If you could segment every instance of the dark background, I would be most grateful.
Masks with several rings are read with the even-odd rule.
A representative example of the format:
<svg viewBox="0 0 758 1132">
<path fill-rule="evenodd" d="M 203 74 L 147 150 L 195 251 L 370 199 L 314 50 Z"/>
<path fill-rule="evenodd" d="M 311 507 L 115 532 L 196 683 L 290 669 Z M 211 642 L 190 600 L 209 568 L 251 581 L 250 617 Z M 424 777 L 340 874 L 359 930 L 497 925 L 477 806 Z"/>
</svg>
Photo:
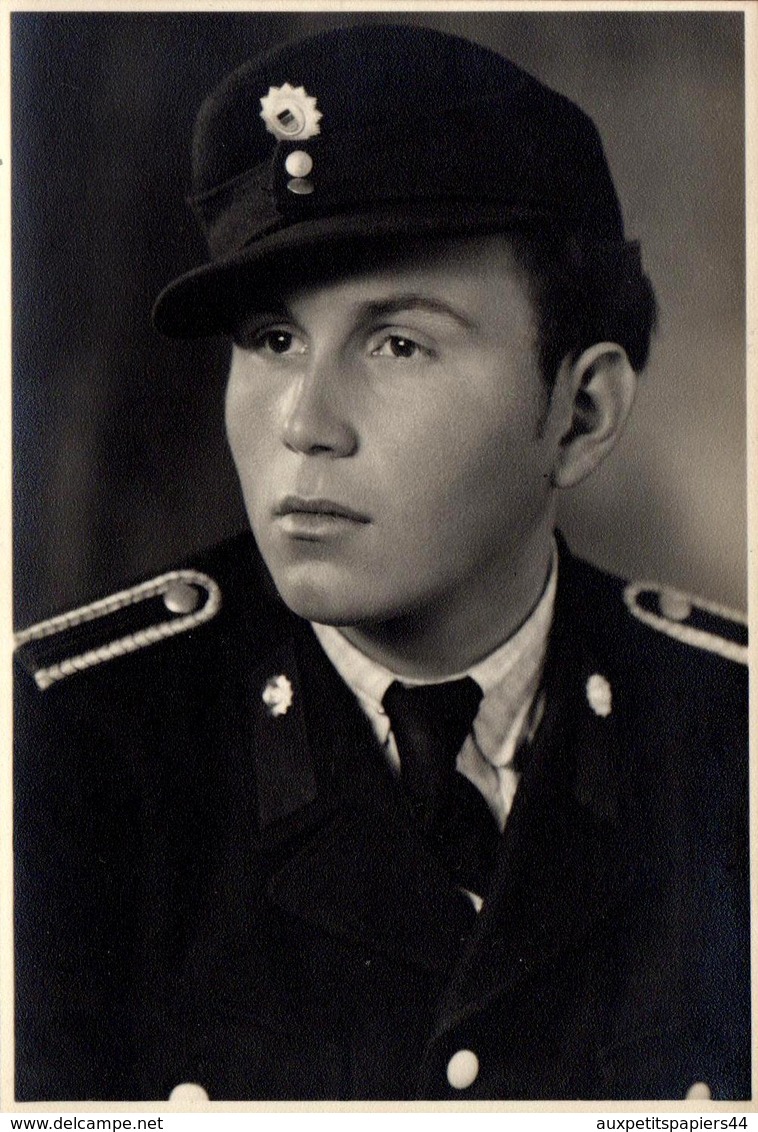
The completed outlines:
<svg viewBox="0 0 758 1132">
<path fill-rule="evenodd" d="M 223 434 L 222 399 L 227 350 L 223 342 L 174 343 L 161 340 L 148 323 L 153 297 L 170 278 L 198 262 L 204 251 L 182 198 L 189 184 L 189 142 L 195 109 L 228 70 L 273 43 L 339 23 L 394 20 L 432 25 L 468 36 L 501 51 L 583 105 L 600 127 L 631 237 L 639 238 L 661 305 L 661 327 L 632 423 L 608 464 L 563 505 L 562 524 L 574 548 L 620 573 L 656 577 L 740 607 L 745 604 L 745 477 L 743 16 L 729 12 L 436 13 L 421 14 L 15 13 L 12 17 L 15 615 L 19 626 L 103 594 L 244 526 L 245 517 Z"/>
</svg>

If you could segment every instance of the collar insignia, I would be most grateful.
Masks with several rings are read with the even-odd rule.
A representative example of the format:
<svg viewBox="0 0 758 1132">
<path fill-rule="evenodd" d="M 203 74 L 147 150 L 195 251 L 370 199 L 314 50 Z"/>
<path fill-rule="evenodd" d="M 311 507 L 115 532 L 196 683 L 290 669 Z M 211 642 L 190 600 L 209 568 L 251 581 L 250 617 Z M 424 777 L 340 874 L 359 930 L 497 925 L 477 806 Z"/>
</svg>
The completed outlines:
<svg viewBox="0 0 758 1132">
<path fill-rule="evenodd" d="M 285 715 L 293 702 L 293 688 L 287 676 L 282 674 L 269 678 L 262 693 L 262 700 L 266 705 L 271 716 L 276 717 Z"/>
<path fill-rule="evenodd" d="M 607 679 L 599 673 L 595 673 L 588 678 L 586 686 L 586 692 L 588 703 L 597 716 L 606 717 L 610 715 L 612 710 L 612 689 Z"/>
<path fill-rule="evenodd" d="M 301 141 L 319 134 L 320 130 L 319 122 L 323 115 L 317 109 L 316 99 L 308 95 L 302 86 L 295 88 L 285 82 L 281 87 L 270 87 L 267 95 L 260 99 L 262 109 L 260 116 L 264 121 L 267 130 L 280 140 L 296 140 Z"/>
</svg>

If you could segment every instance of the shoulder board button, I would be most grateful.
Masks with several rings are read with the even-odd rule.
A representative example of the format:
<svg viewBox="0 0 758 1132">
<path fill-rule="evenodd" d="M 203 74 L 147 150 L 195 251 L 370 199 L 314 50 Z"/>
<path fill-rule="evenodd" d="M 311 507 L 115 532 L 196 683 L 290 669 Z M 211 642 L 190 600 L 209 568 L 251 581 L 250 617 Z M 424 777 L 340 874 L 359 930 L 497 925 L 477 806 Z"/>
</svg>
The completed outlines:
<svg viewBox="0 0 758 1132">
<path fill-rule="evenodd" d="M 632 615 L 653 629 L 685 644 L 711 652 L 730 660 L 747 665 L 748 660 L 748 642 L 747 621 L 741 614 L 722 605 L 693 597 L 670 587 L 663 587 L 651 582 L 632 582 L 624 589 L 624 601 Z"/>
<path fill-rule="evenodd" d="M 14 640 L 16 649 L 21 650 L 40 690 L 44 690 L 64 678 L 190 630 L 212 619 L 221 608 L 221 592 L 217 583 L 207 575 L 191 568 L 167 572 L 150 580 L 87 605 L 41 622 L 17 633 Z M 64 648 L 68 655 L 60 656 Z"/>
</svg>

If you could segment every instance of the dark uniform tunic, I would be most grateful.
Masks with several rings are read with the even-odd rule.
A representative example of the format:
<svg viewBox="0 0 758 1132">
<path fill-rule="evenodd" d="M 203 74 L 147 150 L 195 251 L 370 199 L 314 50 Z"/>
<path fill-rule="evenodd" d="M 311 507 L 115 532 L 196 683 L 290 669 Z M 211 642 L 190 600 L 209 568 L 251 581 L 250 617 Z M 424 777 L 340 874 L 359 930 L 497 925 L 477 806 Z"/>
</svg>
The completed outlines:
<svg viewBox="0 0 758 1132">
<path fill-rule="evenodd" d="M 555 618 L 544 675 L 545 713 L 532 744 L 521 753 L 522 776 L 483 909 L 477 914 L 428 849 L 366 718 L 322 651 L 310 627 L 277 599 L 248 535 L 191 564 L 198 610 L 168 613 L 163 584 L 21 637 L 16 680 L 16 1085 L 18 1100 L 165 1099 L 180 1081 L 198 1082 L 213 1099 L 682 1099 L 694 1082 L 706 1082 L 716 1099 L 750 1095 L 746 706 L 747 674 L 732 623 L 703 609 L 665 616 L 666 603 L 654 589 L 631 589 L 561 551 Z"/>
</svg>

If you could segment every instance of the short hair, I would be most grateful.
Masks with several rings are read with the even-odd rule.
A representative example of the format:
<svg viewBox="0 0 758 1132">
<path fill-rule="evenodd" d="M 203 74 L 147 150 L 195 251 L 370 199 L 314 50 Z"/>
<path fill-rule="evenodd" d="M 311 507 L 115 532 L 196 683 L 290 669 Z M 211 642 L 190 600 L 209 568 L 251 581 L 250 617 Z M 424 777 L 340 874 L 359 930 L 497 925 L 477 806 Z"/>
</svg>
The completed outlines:
<svg viewBox="0 0 758 1132">
<path fill-rule="evenodd" d="M 615 342 L 624 349 L 635 372 L 641 372 L 647 364 L 652 336 L 657 324 L 657 304 L 653 285 L 642 268 L 638 243 L 598 244 L 573 233 L 519 230 L 507 233 L 514 257 L 526 275 L 537 318 L 537 345 L 542 375 L 551 390 L 564 359 L 576 360 L 582 351 L 599 342 Z"/>
</svg>

